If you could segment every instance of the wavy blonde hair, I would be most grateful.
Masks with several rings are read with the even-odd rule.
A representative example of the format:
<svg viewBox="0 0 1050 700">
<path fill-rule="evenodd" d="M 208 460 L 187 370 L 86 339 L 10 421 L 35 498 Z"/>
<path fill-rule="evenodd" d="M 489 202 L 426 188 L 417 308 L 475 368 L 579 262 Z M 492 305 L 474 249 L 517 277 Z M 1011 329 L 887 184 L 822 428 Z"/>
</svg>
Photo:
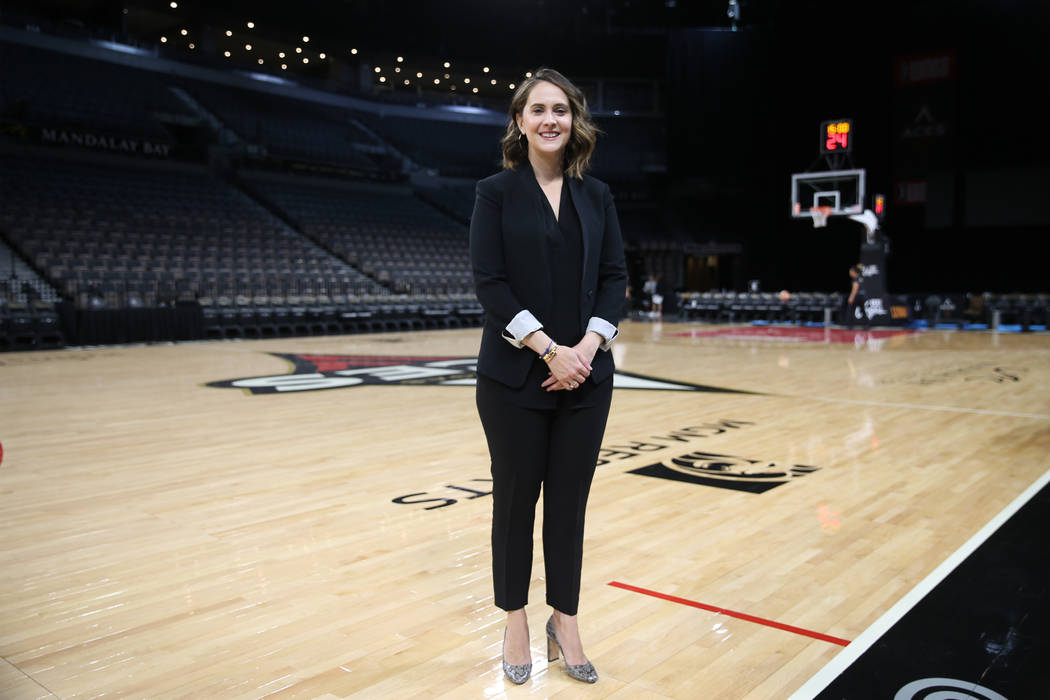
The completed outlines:
<svg viewBox="0 0 1050 700">
<path fill-rule="evenodd" d="M 523 111 L 531 91 L 540 82 L 548 82 L 560 88 L 568 96 L 572 117 L 572 125 L 569 140 L 565 150 L 563 168 L 572 177 L 580 179 L 588 168 L 600 131 L 591 118 L 585 97 L 580 89 L 562 74 L 552 68 L 540 68 L 518 86 L 510 103 L 508 124 L 501 142 L 503 168 L 512 170 L 529 159 L 527 142 L 517 123 L 517 118 Z"/>
</svg>

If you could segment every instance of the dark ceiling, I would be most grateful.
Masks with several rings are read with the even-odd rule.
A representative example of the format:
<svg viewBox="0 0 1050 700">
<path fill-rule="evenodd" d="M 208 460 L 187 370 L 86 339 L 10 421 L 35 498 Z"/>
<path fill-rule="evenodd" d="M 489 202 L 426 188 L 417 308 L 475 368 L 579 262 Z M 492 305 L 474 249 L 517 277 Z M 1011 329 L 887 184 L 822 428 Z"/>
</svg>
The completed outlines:
<svg viewBox="0 0 1050 700">
<path fill-rule="evenodd" d="M 198 30 L 205 26 L 242 29 L 248 20 L 255 22 L 254 35 L 275 42 L 293 43 L 309 34 L 312 46 L 327 45 L 332 56 L 355 46 L 381 60 L 401 54 L 526 70 L 545 63 L 579 75 L 660 78 L 665 74 L 667 35 L 677 29 L 699 27 L 729 28 L 728 0 L 441 0 L 428 2 L 397 0 L 264 0 L 251 2 L 227 0 L 176 0 L 177 8 L 170 8 L 171 0 L 2 0 L 0 11 L 40 16 L 57 23 L 70 22 L 127 33 L 145 41 L 156 41 L 162 31 L 187 24 Z M 1041 0 L 740 0 L 740 29 L 763 30 L 782 46 L 818 43 L 834 47 L 893 45 L 893 51 L 923 51 L 953 45 L 976 33 L 1002 39 L 1012 32 L 1050 29 L 1050 3 Z"/>
<path fill-rule="evenodd" d="M 729 27 L 726 0 L 591 0 L 560 2 L 549 0 L 445 0 L 438 2 L 416 2 L 372 0 L 311 0 L 246 2 L 194 0 L 178 0 L 176 9 L 164 0 L 5 0 L 0 7 L 59 23 L 81 23 L 96 28 L 153 34 L 138 38 L 156 40 L 167 24 L 243 28 L 248 20 L 254 21 L 256 34 L 275 41 L 294 42 L 304 35 L 311 36 L 313 45 L 326 44 L 332 53 L 354 46 L 376 54 L 423 54 L 462 61 L 528 68 L 543 63 L 569 64 L 578 72 L 636 77 L 663 75 L 666 31 L 679 27 L 700 26 Z M 770 22 L 778 0 L 742 0 L 743 26 L 762 26 Z M 127 9 L 136 20 L 129 26 Z"/>
</svg>

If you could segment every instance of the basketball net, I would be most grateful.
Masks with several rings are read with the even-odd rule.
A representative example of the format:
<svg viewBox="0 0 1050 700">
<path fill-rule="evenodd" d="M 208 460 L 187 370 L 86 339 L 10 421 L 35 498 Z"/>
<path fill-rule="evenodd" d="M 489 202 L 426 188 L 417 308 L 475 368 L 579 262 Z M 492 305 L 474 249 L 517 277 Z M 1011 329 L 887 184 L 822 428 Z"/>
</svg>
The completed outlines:
<svg viewBox="0 0 1050 700">
<path fill-rule="evenodd" d="M 833 208 L 829 206 L 818 206 L 816 207 L 811 207 L 809 211 L 813 221 L 813 227 L 817 228 L 826 226 L 828 218 Z"/>
</svg>

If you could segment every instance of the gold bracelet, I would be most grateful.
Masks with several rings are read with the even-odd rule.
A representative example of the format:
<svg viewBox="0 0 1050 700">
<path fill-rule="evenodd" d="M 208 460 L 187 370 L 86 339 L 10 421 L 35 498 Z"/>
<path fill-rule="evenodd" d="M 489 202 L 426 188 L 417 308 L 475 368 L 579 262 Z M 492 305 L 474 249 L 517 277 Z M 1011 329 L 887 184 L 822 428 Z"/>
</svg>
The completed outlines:
<svg viewBox="0 0 1050 700">
<path fill-rule="evenodd" d="M 549 348 L 541 357 L 544 362 L 548 363 L 556 356 L 557 352 L 557 346 L 552 341 Z"/>
</svg>

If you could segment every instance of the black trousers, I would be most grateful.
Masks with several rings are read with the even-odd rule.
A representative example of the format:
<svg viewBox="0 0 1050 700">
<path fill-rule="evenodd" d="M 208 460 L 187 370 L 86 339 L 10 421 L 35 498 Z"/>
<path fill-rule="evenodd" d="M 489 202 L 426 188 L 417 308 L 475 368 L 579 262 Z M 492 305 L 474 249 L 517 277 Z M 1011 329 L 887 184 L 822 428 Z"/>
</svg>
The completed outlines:
<svg viewBox="0 0 1050 700">
<path fill-rule="evenodd" d="M 578 609 L 586 505 L 612 397 L 612 378 L 593 388 L 584 407 L 574 407 L 568 395 L 553 409 L 524 408 L 507 401 L 507 395 L 497 383 L 479 378 L 476 403 L 489 446 L 493 486 L 492 557 L 495 604 L 503 610 L 514 610 L 527 605 L 533 555 L 533 539 L 536 504 L 543 486 L 543 543 L 548 605 L 566 614 L 575 615 Z"/>
</svg>

